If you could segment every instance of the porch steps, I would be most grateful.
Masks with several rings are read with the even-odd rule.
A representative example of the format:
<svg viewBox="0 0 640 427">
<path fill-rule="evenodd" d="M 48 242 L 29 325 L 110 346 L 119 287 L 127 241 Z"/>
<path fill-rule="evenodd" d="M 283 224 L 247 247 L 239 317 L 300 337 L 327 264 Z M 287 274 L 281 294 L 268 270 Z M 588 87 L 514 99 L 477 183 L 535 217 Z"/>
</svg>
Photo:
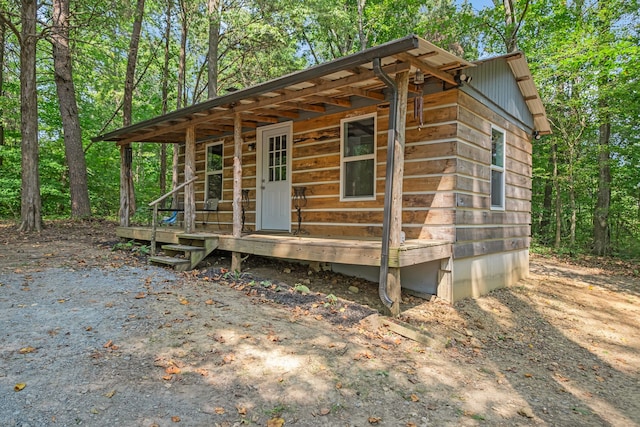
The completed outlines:
<svg viewBox="0 0 640 427">
<path fill-rule="evenodd" d="M 219 236 L 215 234 L 205 233 L 194 233 L 186 234 L 178 234 L 178 244 L 173 244 L 163 245 L 162 248 L 166 255 L 164 256 L 153 256 L 149 258 L 149 263 L 171 266 L 177 271 L 185 271 L 193 269 L 214 250 L 218 247 L 219 240 Z"/>
</svg>

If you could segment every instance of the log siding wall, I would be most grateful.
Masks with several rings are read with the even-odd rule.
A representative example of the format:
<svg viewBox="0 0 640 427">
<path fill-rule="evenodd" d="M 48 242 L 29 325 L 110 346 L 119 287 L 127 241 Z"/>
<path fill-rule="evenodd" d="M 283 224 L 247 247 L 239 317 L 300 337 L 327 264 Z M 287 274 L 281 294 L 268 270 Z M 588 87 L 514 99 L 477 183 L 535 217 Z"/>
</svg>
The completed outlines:
<svg viewBox="0 0 640 427">
<path fill-rule="evenodd" d="M 406 131 L 405 164 L 403 187 L 403 229 L 408 239 L 433 239 L 454 241 L 454 258 L 461 258 L 527 248 L 529 244 L 531 214 L 531 142 L 524 131 L 467 94 L 456 89 L 424 96 L 424 111 L 422 123 L 413 115 L 412 104 L 408 109 Z M 293 122 L 292 170 L 291 174 L 292 186 L 306 186 L 308 203 L 302 212 L 302 229 L 311 236 L 336 236 L 379 238 L 382 231 L 388 115 L 388 105 L 383 104 L 301 121 Z M 375 201 L 340 201 L 340 119 L 374 113 L 377 121 L 376 182 Z M 490 210 L 491 123 L 505 130 L 506 152 L 505 179 L 505 207 L 504 211 Z M 230 231 L 232 222 L 233 168 L 233 139 L 229 137 L 224 139 L 223 196 L 217 216 L 208 214 L 210 228 Z M 251 205 L 246 214 L 246 228 L 255 229 L 256 207 L 256 148 L 249 152 L 249 146 L 256 144 L 256 131 L 243 133 L 243 188 L 250 190 Z M 196 207 L 199 212 L 204 208 L 205 188 L 206 142 L 197 145 L 196 162 L 199 179 L 196 183 Z M 200 224 L 208 217 L 206 213 L 198 212 L 195 223 Z M 292 202 L 291 217 L 292 227 L 298 221 Z M 179 160 L 184 161 L 183 151 Z"/>
<path fill-rule="evenodd" d="M 532 164 L 531 153 L 532 148 L 529 137 L 522 129 L 465 93 L 458 92 L 459 147 L 458 156 L 458 175 L 456 217 L 456 242 L 454 246 L 454 258 L 463 258 L 528 248 L 530 243 Z M 505 167 L 505 210 L 490 210 L 490 199 L 491 128 L 492 124 L 504 129 L 506 158 Z"/>
</svg>

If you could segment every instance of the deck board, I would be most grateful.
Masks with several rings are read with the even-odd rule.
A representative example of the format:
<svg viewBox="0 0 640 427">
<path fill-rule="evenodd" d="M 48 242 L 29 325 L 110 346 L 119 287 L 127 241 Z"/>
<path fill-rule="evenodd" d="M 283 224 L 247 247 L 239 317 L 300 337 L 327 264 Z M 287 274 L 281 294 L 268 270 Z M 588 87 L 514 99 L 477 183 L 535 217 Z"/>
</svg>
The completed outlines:
<svg viewBox="0 0 640 427">
<path fill-rule="evenodd" d="M 381 266 L 381 240 L 362 240 L 350 238 L 334 238 L 305 236 L 301 237 L 279 234 L 245 234 L 239 238 L 235 238 L 229 234 L 220 233 L 218 249 L 234 252 L 286 259 L 308 261 L 373 266 Z M 424 240 L 410 239 L 398 248 L 390 248 L 389 259 L 389 267 L 405 267 L 431 261 L 445 259 L 451 256 L 452 246 L 451 242 L 436 240 Z M 151 231 L 150 227 L 118 227 L 116 232 L 119 237 L 146 241 L 150 241 Z M 156 237 L 159 243 L 178 243 L 178 235 L 184 232 L 181 228 L 157 228 Z"/>
</svg>

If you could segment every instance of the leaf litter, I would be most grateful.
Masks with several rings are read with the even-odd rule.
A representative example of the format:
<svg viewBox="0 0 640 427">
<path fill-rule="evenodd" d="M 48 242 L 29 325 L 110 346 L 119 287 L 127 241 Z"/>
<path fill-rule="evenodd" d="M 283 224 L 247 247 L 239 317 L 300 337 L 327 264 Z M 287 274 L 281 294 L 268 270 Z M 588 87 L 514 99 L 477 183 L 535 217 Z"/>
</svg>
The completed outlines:
<svg viewBox="0 0 640 427">
<path fill-rule="evenodd" d="M 640 340 L 636 326 L 640 318 L 638 285 L 629 276 L 547 259 L 532 259 L 532 277 L 509 290 L 501 290 L 476 300 L 465 300 L 452 306 L 436 301 L 425 303 L 406 295 L 402 320 L 431 337 L 430 345 L 409 340 L 368 319 L 379 310 L 375 287 L 360 280 L 277 261 L 267 265 L 251 258 L 244 264 L 249 272 L 235 278 L 225 273 L 228 259 L 218 254 L 205 269 L 184 274 L 147 266 L 140 254 L 113 251 L 113 223 L 98 222 L 50 223 L 36 240 L 0 227 L 0 244 L 23 252 L 6 250 L 0 266 L 0 323 L 2 331 L 0 386 L 6 390 L 25 384 L 19 393 L 2 394 L 1 425 L 186 425 L 390 425 L 639 425 L 638 400 L 633 398 L 638 383 Z"/>
</svg>

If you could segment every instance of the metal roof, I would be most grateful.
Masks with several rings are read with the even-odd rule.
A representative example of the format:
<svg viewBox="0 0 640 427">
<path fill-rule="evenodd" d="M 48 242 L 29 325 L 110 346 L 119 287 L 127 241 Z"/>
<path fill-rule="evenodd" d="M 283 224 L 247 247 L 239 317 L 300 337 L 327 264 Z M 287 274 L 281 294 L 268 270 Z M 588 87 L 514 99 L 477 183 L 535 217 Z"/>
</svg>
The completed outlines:
<svg viewBox="0 0 640 427">
<path fill-rule="evenodd" d="M 384 100 L 384 84 L 374 75 L 372 62 L 376 58 L 380 58 L 385 71 L 391 75 L 408 70 L 413 76 L 418 68 L 428 77 L 448 81 L 455 86 L 452 72 L 474 65 L 416 36 L 411 35 L 344 57 L 253 86 L 233 92 L 126 127 L 115 130 L 93 138 L 94 141 L 115 141 L 120 143 L 137 142 L 182 142 L 185 128 L 197 124 L 197 139 L 209 138 L 230 133 L 234 114 L 242 113 L 243 131 L 262 125 L 297 118 L 305 113 L 318 115 L 328 111 L 348 109 L 365 99 L 379 101 Z"/>
<path fill-rule="evenodd" d="M 454 75 L 457 71 L 475 65 L 456 56 L 415 35 L 411 35 L 344 57 L 283 76 L 263 83 L 225 94 L 203 102 L 97 136 L 92 141 L 113 141 L 123 145 L 132 142 L 162 142 L 175 143 L 184 141 L 184 133 L 188 127 L 196 125 L 196 140 L 205 140 L 231 134 L 233 130 L 234 116 L 240 113 L 243 131 L 248 131 L 257 127 L 288 120 L 295 120 L 342 111 L 385 100 L 384 83 L 380 81 L 373 71 L 373 60 L 379 57 L 385 73 L 391 75 L 408 70 L 412 79 L 418 69 L 422 70 L 426 78 L 438 80 L 453 87 L 457 85 Z M 550 130 L 545 112 L 530 74 L 524 55 L 509 60 L 515 76 L 530 76 L 518 83 L 532 113 L 536 118 L 536 126 L 541 133 Z"/>
</svg>

